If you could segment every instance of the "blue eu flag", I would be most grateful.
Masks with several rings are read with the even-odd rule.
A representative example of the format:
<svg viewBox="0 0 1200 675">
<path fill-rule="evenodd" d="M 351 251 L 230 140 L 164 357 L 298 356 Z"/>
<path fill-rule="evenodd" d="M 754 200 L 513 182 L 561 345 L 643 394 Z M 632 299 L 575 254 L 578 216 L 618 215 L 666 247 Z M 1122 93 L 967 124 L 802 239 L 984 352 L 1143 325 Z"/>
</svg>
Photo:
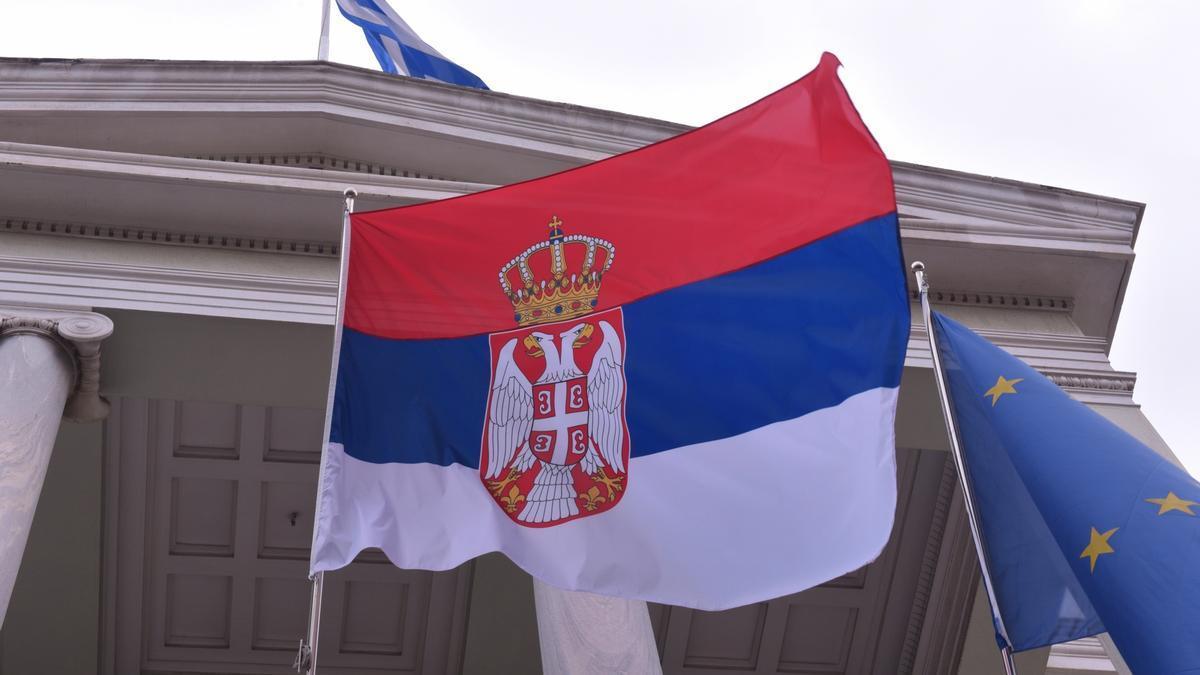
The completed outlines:
<svg viewBox="0 0 1200 675">
<path fill-rule="evenodd" d="M 1070 398 L 1047 378 L 963 326 L 935 312 L 933 322 L 976 505 L 1000 618 L 1007 635 L 999 635 L 1017 652 L 1108 631 L 1133 672 L 1155 674 L 1200 673 L 1200 482 L 1095 412 Z"/>
</svg>

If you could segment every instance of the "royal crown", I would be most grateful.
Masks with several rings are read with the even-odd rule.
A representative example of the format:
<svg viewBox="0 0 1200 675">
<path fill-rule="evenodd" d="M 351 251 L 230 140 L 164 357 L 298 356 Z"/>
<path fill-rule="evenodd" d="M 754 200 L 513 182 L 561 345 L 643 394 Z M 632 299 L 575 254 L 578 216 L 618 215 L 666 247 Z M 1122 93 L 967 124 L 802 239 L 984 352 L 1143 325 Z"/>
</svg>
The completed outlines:
<svg viewBox="0 0 1200 675">
<path fill-rule="evenodd" d="M 514 318 L 520 327 L 572 318 L 591 313 L 597 304 L 602 278 L 611 266 L 616 250 L 609 241 L 585 235 L 565 235 L 559 217 L 553 216 L 548 226 L 549 234 L 547 241 L 537 243 L 516 256 L 500 270 L 499 279 L 502 290 L 513 304 Z M 540 270 L 536 276 L 530 266 Z"/>
</svg>

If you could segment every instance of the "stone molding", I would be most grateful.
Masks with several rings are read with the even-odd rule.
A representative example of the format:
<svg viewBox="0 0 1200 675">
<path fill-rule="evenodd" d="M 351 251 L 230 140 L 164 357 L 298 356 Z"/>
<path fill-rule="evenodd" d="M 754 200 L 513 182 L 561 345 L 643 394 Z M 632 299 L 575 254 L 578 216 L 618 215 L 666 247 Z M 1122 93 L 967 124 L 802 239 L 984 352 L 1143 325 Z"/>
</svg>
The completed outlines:
<svg viewBox="0 0 1200 675">
<path fill-rule="evenodd" d="M 992 292 L 930 290 L 930 298 L 932 303 L 941 305 L 974 306 L 1041 311 L 1052 311 L 1070 313 L 1074 308 L 1074 300 L 1067 297 Z M 909 295 L 911 302 L 920 303 L 919 291 L 910 289 Z"/>
<path fill-rule="evenodd" d="M 348 184 L 352 184 L 362 198 L 372 198 L 398 204 L 412 203 L 458 196 L 494 187 L 488 184 L 356 172 L 349 182 L 346 173 L 294 166 L 235 162 L 160 155 L 0 141 L 0 164 L 9 169 L 60 175 L 82 175 L 136 180 L 149 182 L 178 181 L 194 185 L 222 187 L 229 186 L 275 192 L 342 196 Z"/>
<path fill-rule="evenodd" d="M 62 347 L 70 357 L 75 371 L 74 385 L 63 413 L 64 417 L 73 421 L 84 422 L 101 420 L 107 417 L 110 405 L 99 393 L 101 342 L 113 333 L 113 323 L 107 316 L 88 311 L 64 309 L 50 309 L 16 306 L 0 306 L 0 338 L 12 335 L 36 335 L 49 339 Z"/>
<path fill-rule="evenodd" d="M 1043 374 L 1061 388 L 1069 390 L 1090 390 L 1098 392 L 1112 392 L 1132 395 L 1136 382 L 1136 375 L 1132 373 L 1114 372 L 1106 376 L 1086 375 L 1046 370 Z"/>
<path fill-rule="evenodd" d="M 31 303 L 51 298 L 62 303 L 85 302 L 92 306 L 327 325 L 333 321 L 337 283 L 332 279 L 179 269 L 160 265 L 135 265 L 107 262 L 10 257 L 0 256 L 0 301 Z M 1112 370 L 1105 355 L 1108 344 L 1103 338 L 1073 335 L 1038 334 L 1015 331 L 979 330 L 983 336 L 1023 358 L 1065 390 L 1088 402 L 1131 404 L 1137 374 Z M 931 368 L 924 326 L 913 324 L 905 365 L 920 368 Z M 1021 310 L 1035 309 L 1041 300 L 1041 311 L 1069 312 L 1062 305 L 1070 300 L 1032 296 L 1005 296 Z M 1009 307 L 1014 305 L 985 301 L 994 294 L 955 291 L 965 304 L 989 307 Z"/>
<path fill-rule="evenodd" d="M 690 129 L 683 125 L 576 105 L 550 102 L 492 91 L 478 90 L 411 78 L 398 78 L 368 69 L 322 61 L 258 62 L 87 60 L 0 58 L 0 109 L 61 109 L 65 106 L 83 106 L 100 111 L 228 110 L 231 103 L 249 111 L 295 113 L 299 108 L 369 120 L 405 118 L 412 127 L 425 131 L 484 141 L 507 136 L 510 143 L 556 155 L 588 161 L 641 146 Z"/>
<path fill-rule="evenodd" d="M 1107 343 L 1103 338 L 1070 335 L 975 329 L 981 336 L 1023 360 L 1076 399 L 1086 403 L 1134 405 L 1132 398 L 1137 378 L 1136 373 L 1112 370 L 1106 355 Z M 932 368 L 925 326 L 915 322 L 920 319 L 915 313 L 905 361 L 906 367 Z"/>
<path fill-rule="evenodd" d="M 952 462 L 945 461 L 923 554 L 905 637 L 896 669 L 897 675 L 909 675 L 913 672 L 927 618 L 932 619 L 928 613 L 935 579 L 939 571 L 945 574 L 945 569 L 939 568 L 950 508 L 954 495 L 957 478 Z M 947 625 L 937 627 L 944 630 Z"/>
<path fill-rule="evenodd" d="M 1045 675 L 1077 675 L 1101 673 L 1117 673 L 1118 669 L 1109 658 L 1102 642 L 1098 637 L 1089 637 L 1055 645 L 1051 647 Z"/>
<path fill-rule="evenodd" d="M 338 288 L 335 279 L 308 279 L 272 275 L 181 269 L 164 265 L 138 265 L 110 262 L 7 257 L 0 254 L 0 298 L 23 303 L 52 300 L 64 303 L 85 302 L 92 306 L 121 309 L 332 325 Z"/>
<path fill-rule="evenodd" d="M 1143 205 L 1060 189 L 1040 187 L 1031 198 L 1029 184 L 892 161 L 898 203 L 903 213 L 933 209 L 943 216 L 935 220 L 918 217 L 904 218 L 905 229 L 943 232 L 978 230 L 978 224 L 965 225 L 962 219 L 979 219 L 1008 224 L 1002 230 L 1011 234 L 1041 239 L 1062 239 L 1065 234 L 1084 234 L 1087 240 L 1131 245 Z M 187 158 L 264 166 L 284 166 L 441 181 L 455 181 L 459 179 L 426 174 L 420 171 L 318 152 L 265 153 L 192 155 Z"/>
<path fill-rule="evenodd" d="M 187 158 L 210 161 L 216 161 L 265 166 L 292 166 L 297 168 L 358 173 L 407 178 L 444 181 L 459 181 L 448 177 L 430 175 L 419 171 L 352 158 L 336 156 L 321 152 L 281 152 L 277 153 L 253 153 L 245 154 L 229 153 L 198 155 L 188 155 Z"/>
<path fill-rule="evenodd" d="M 948 479 L 952 485 L 946 503 L 939 499 L 939 509 L 944 509 L 943 524 L 936 566 L 928 583 L 927 607 L 911 672 L 918 673 L 955 673 L 959 671 L 963 648 L 975 595 L 981 576 L 973 541 L 968 525 L 966 511 L 961 492 L 957 486 L 957 475 L 951 459 L 947 458 L 943 479 L 943 486 Z"/>
<path fill-rule="evenodd" d="M 943 237 L 948 233 L 975 233 L 984 225 L 989 234 L 1028 239 L 1053 239 L 1115 245 L 1129 250 L 1133 246 L 1145 206 L 1140 203 L 1068 190 L 900 162 L 892 162 L 897 198 L 902 215 L 908 215 L 903 224 L 906 229 L 931 231 Z"/>
<path fill-rule="evenodd" d="M 1043 352 L 1074 352 L 1092 354 L 1098 359 L 1104 360 L 1108 343 L 1103 337 L 1057 333 L 1041 333 L 998 329 L 974 328 L 975 331 L 997 345 L 1015 350 L 1035 350 Z M 919 336 L 922 341 L 926 341 L 925 329 L 922 324 L 913 322 L 914 337 Z M 914 309 L 913 316 L 916 321 L 920 320 L 920 309 Z M 927 350 L 927 341 L 923 347 Z"/>
<path fill-rule="evenodd" d="M 1071 248 L 1130 257 L 1143 205 L 1109 198 L 893 162 L 902 233 L 908 239 L 982 238 L 992 244 L 1007 242 L 1014 246 L 1068 242 Z M 342 194 L 349 174 L 361 197 L 399 205 L 458 196 L 496 187 L 492 184 L 430 178 L 418 171 L 316 153 L 268 154 L 220 154 L 203 158 L 167 156 L 0 141 L 0 163 L 30 171 L 144 180 L 183 180 L 196 185 L 226 186 L 298 193 Z M 121 238 L 174 244 L 209 246 L 209 241 L 242 242 L 239 246 L 284 253 L 308 250 L 328 251 L 336 249 L 332 229 L 329 241 L 293 241 L 286 238 L 250 237 L 218 232 L 169 233 L 164 229 L 139 229 L 108 224 L 44 223 L 35 217 L 9 213 L 2 220 L 5 229 L 39 227 L 52 234 L 121 232 Z"/>
<path fill-rule="evenodd" d="M 0 232 L 69 237 L 138 243 L 161 244 L 191 247 L 239 250 L 267 253 L 314 256 L 332 258 L 338 258 L 338 244 L 334 242 L 318 242 L 292 239 L 226 235 L 206 233 L 185 233 L 156 229 L 109 225 L 73 223 L 22 217 L 0 217 Z"/>
<path fill-rule="evenodd" d="M 37 298 L 55 297 L 63 303 L 84 301 L 93 306 L 169 312 L 183 314 L 273 320 L 324 325 L 332 323 L 336 297 L 336 282 L 332 279 L 309 279 L 257 274 L 178 269 L 155 265 L 140 265 L 0 256 L 0 297 L 19 302 L 35 302 Z M 1033 365 L 1064 389 L 1128 403 L 1136 382 L 1136 374 L 1110 370 L 1105 353 L 1107 344 L 1104 338 L 1011 331 L 980 330 L 987 339 L 1022 356 L 1037 355 Z M 915 323 L 911 331 L 906 366 L 931 367 L 924 327 Z M 957 292 L 973 304 L 978 297 L 980 306 L 1010 306 L 984 302 L 987 293 Z M 1016 296 L 1017 306 L 1023 310 L 1036 306 L 1040 299 L 1035 296 Z M 1061 307 L 1062 299 L 1051 299 L 1060 305 L 1055 308 L 1042 307 L 1042 311 L 1068 311 Z"/>
</svg>

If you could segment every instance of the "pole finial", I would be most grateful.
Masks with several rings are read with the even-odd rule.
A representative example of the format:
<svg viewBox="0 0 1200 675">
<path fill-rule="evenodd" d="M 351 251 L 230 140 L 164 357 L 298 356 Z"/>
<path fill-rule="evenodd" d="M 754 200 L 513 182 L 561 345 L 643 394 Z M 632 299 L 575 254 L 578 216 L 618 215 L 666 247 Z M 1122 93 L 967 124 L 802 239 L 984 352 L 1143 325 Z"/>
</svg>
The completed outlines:
<svg viewBox="0 0 1200 675">
<path fill-rule="evenodd" d="M 349 199 L 353 199 L 357 197 L 358 193 L 354 188 L 346 188 L 343 192 L 344 197 Z"/>
<path fill-rule="evenodd" d="M 913 271 L 917 284 L 917 289 L 919 293 L 924 294 L 928 292 L 929 288 L 928 278 L 926 274 L 926 267 L 924 263 L 920 261 L 914 261 L 909 267 Z"/>
</svg>

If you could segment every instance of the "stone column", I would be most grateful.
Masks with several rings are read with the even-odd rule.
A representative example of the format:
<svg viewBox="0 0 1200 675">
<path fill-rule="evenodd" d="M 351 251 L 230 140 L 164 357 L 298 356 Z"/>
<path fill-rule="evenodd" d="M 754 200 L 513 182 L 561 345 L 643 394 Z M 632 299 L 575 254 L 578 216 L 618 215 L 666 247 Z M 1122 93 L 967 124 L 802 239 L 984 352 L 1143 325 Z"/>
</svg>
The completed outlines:
<svg viewBox="0 0 1200 675">
<path fill-rule="evenodd" d="M 661 675 L 661 666 L 646 603 L 579 592 L 565 591 L 546 584 L 534 578 L 533 583 L 543 671 L 548 675 Z"/>
<path fill-rule="evenodd" d="M 97 421 L 107 416 L 108 404 L 99 395 L 99 343 L 112 333 L 113 324 L 107 317 L 89 312 L 58 311 L 21 307 L 0 307 L 0 625 L 7 610 L 61 418 L 65 416 L 76 421 Z"/>
</svg>

